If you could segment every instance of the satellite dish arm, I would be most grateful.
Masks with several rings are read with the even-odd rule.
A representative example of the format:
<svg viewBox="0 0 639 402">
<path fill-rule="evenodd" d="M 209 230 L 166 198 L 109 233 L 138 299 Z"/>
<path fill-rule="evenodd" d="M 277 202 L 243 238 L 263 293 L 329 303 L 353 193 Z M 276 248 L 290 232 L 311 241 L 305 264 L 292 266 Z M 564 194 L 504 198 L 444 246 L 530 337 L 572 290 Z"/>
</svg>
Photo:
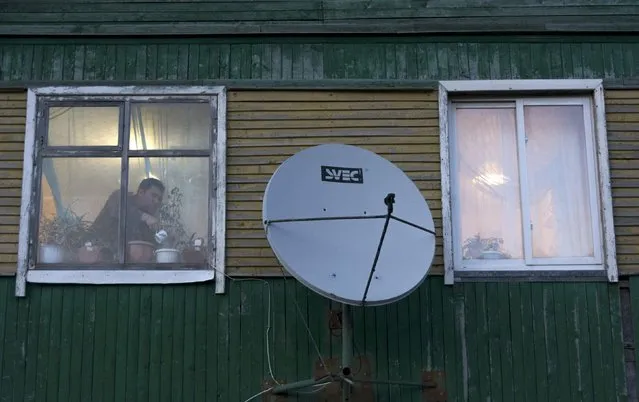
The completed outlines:
<svg viewBox="0 0 639 402">
<path fill-rule="evenodd" d="M 383 229 L 381 236 L 370 273 L 368 279 L 364 294 L 362 300 L 362 305 L 364 305 L 376 267 L 387 230 L 389 222 L 392 216 L 393 208 L 395 201 L 395 193 L 390 193 L 384 198 L 384 202 L 387 207 L 387 213 L 385 217 L 385 221 Z"/>
</svg>

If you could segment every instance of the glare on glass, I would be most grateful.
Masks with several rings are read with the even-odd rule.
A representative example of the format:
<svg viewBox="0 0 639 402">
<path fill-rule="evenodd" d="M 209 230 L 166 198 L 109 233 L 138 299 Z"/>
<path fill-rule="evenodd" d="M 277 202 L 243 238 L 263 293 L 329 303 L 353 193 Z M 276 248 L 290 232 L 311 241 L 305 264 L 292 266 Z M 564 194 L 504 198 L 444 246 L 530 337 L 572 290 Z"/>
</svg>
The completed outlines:
<svg viewBox="0 0 639 402">
<path fill-rule="evenodd" d="M 117 146 L 119 137 L 119 107 L 107 106 L 94 106 L 88 107 L 83 106 L 79 107 L 49 107 L 48 126 L 48 145 L 53 146 Z"/>
<path fill-rule="evenodd" d="M 43 158 L 42 165 L 40 219 L 38 233 L 38 263 L 72 263 L 89 264 L 113 261 L 113 255 L 117 252 L 118 236 L 118 227 L 120 204 L 117 197 L 111 202 L 109 212 L 106 217 L 103 207 L 112 194 L 119 189 L 119 183 L 121 167 L 121 158 Z"/>
<path fill-rule="evenodd" d="M 525 129 L 528 140 L 526 150 L 530 209 L 532 228 L 532 257 L 541 258 L 566 257 L 586 257 L 594 255 L 587 161 L 586 152 L 586 139 L 584 123 L 584 113 L 582 105 L 554 105 L 550 106 L 524 106 Z"/>
<path fill-rule="evenodd" d="M 455 168 L 458 191 L 457 198 L 461 212 L 459 217 L 463 259 L 488 259 L 523 258 L 520 191 L 515 114 L 515 108 L 490 108 L 457 108 L 455 116 L 456 134 L 455 138 L 456 150 Z"/>
<path fill-rule="evenodd" d="M 189 149 L 198 150 L 204 150 L 209 149 L 212 123 L 212 113 L 210 104 L 206 103 L 133 103 L 131 108 L 129 149 L 138 151 L 149 150 Z"/>
<path fill-rule="evenodd" d="M 129 161 L 129 191 L 130 197 L 127 210 L 127 261 L 131 263 L 177 263 L 204 262 L 209 233 L 209 157 L 148 157 L 131 157 Z"/>
</svg>

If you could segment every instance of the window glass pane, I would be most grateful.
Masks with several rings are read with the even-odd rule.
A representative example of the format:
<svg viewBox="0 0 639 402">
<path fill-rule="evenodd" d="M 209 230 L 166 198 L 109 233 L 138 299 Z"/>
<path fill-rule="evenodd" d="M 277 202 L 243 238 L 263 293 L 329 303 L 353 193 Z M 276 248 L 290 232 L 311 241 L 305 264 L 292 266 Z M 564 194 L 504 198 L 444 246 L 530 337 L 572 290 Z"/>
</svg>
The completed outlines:
<svg viewBox="0 0 639 402">
<path fill-rule="evenodd" d="M 118 146 L 119 124 L 119 116 L 120 108 L 111 106 L 107 107 L 98 106 L 100 107 L 49 107 L 48 141 L 48 145 L 53 146 Z"/>
<path fill-rule="evenodd" d="M 456 110 L 455 121 L 456 128 L 455 139 L 456 147 L 455 168 L 458 193 L 455 197 L 459 203 L 462 250 L 463 259 L 488 259 L 523 258 L 523 249 L 521 219 L 515 112 L 515 108 L 469 108 Z"/>
<path fill-rule="evenodd" d="M 593 256 L 594 251 L 591 225 L 590 204 L 583 107 L 579 105 L 562 105 L 560 106 L 526 106 L 524 110 L 525 128 L 528 141 L 527 146 L 527 168 L 532 226 L 532 242 L 533 256 L 538 258 L 557 257 L 572 257 Z"/>
<path fill-rule="evenodd" d="M 208 242 L 209 216 L 209 159 L 197 157 L 154 157 L 150 158 L 129 158 L 129 165 L 129 206 L 127 212 L 127 242 L 128 246 L 127 261 L 142 263 L 150 262 L 163 263 L 181 262 L 190 263 L 201 263 L 205 261 L 205 248 Z M 156 233 L 162 229 L 168 235 L 160 244 L 156 238 Z M 164 192 L 155 184 L 154 179 L 159 180 L 164 187 Z M 150 178 L 149 187 L 139 185 Z"/>
<path fill-rule="evenodd" d="M 212 119 L 211 105 L 207 103 L 149 103 L 145 104 L 135 103 L 131 108 L 130 150 L 137 150 L 195 149 L 209 149 Z"/>
<path fill-rule="evenodd" d="M 120 158 L 44 158 L 42 168 L 42 198 L 40 207 L 39 244 L 38 263 L 81 263 L 86 264 L 111 261 L 112 247 L 117 247 L 118 231 L 119 199 L 115 198 L 110 205 L 112 213 L 108 218 L 98 218 L 103 205 L 112 192 L 119 188 L 121 162 Z"/>
</svg>

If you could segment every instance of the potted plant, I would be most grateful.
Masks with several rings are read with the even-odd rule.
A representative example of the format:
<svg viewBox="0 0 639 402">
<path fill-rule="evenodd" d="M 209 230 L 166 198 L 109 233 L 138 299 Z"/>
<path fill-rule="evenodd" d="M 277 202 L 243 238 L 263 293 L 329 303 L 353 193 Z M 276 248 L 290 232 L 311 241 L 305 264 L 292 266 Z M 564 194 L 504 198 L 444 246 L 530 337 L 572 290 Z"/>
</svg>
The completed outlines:
<svg viewBox="0 0 639 402">
<path fill-rule="evenodd" d="M 69 208 L 67 208 L 62 213 L 58 214 L 51 218 L 42 217 L 39 228 L 39 249 L 38 262 L 49 264 L 54 263 L 61 263 L 68 259 L 71 251 L 80 248 L 85 242 L 88 229 L 88 223 L 83 216 L 78 215 Z"/>
<path fill-rule="evenodd" d="M 183 258 L 184 262 L 194 264 L 201 264 L 206 262 L 207 251 L 203 237 L 195 238 L 195 232 L 191 237 L 191 241 L 188 247 L 185 247 L 182 253 Z"/>
<path fill-rule="evenodd" d="M 82 246 L 77 249 L 77 256 L 78 262 L 86 264 L 91 264 L 108 260 L 108 258 L 102 254 L 103 249 L 103 245 L 94 231 L 87 225 Z"/>
<path fill-rule="evenodd" d="M 166 233 L 156 238 L 161 245 L 155 252 L 157 262 L 162 263 L 171 263 L 180 262 L 180 254 L 194 241 L 195 233 L 189 236 L 184 227 L 181 215 L 183 208 L 183 195 L 181 191 L 178 187 L 173 187 L 168 194 L 167 200 L 162 206 L 159 211 L 159 220 L 161 229 Z"/>
<path fill-rule="evenodd" d="M 462 254 L 464 259 L 496 259 L 511 258 L 506 252 L 502 250 L 503 244 L 503 238 L 494 237 L 482 238 L 479 233 L 467 239 L 466 239 L 462 247 Z"/>
</svg>

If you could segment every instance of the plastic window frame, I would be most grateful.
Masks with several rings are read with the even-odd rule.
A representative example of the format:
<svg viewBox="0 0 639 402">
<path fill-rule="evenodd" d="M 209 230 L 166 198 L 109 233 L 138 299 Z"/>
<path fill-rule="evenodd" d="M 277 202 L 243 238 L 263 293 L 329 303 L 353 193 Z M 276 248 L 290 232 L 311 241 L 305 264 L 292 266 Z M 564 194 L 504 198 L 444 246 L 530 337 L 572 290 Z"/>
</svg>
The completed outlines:
<svg viewBox="0 0 639 402">
<path fill-rule="evenodd" d="M 539 279 L 546 277 L 556 280 L 578 279 L 582 277 L 606 279 L 611 282 L 616 282 L 618 278 L 608 155 L 604 100 L 602 80 L 480 80 L 476 81 L 441 81 L 439 89 L 440 148 L 442 188 L 442 217 L 444 241 L 444 269 L 445 283 L 449 285 L 461 280 L 494 280 L 502 278 Z M 520 106 L 532 96 L 544 93 L 543 99 L 530 99 L 531 103 L 560 103 L 568 101 L 591 105 L 584 113 L 586 119 L 590 117 L 585 133 L 590 135 L 592 159 L 589 168 L 589 174 L 594 173 L 591 183 L 594 188 L 592 192 L 599 213 L 593 217 L 593 246 L 599 245 L 599 257 L 588 261 L 576 261 L 573 265 L 567 260 L 549 264 L 533 260 L 531 264 L 514 266 L 502 261 L 462 265 L 461 246 L 457 238 L 458 222 L 455 212 L 456 196 L 451 167 L 455 157 L 452 151 L 454 138 L 452 121 L 454 104 L 450 101 L 451 96 L 460 95 L 473 96 L 472 102 L 487 102 L 507 99 Z"/>
</svg>

